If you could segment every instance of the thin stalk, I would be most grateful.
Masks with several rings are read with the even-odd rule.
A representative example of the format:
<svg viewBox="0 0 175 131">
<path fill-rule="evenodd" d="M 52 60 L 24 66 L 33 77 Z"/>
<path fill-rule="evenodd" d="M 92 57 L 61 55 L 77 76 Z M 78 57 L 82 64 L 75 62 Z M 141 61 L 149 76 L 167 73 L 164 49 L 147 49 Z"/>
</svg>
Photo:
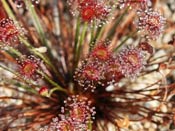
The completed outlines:
<svg viewBox="0 0 175 131">
<path fill-rule="evenodd" d="M 48 97 L 51 97 L 52 93 L 56 91 L 62 91 L 66 93 L 67 93 L 67 90 L 60 90 L 60 87 L 56 87 L 52 88 L 49 92 Z"/>
<path fill-rule="evenodd" d="M 67 93 L 67 90 L 63 88 L 51 79 L 49 76 L 38 70 L 37 72 L 43 76 L 48 82 L 57 88 L 57 90 L 62 91 L 66 93 Z"/>
<path fill-rule="evenodd" d="M 84 40 L 87 29 L 87 27 L 88 23 L 86 22 L 83 27 L 82 34 L 80 38 L 79 45 L 78 44 L 78 49 L 77 49 L 79 52 L 81 45 L 82 47 L 83 40 Z"/>
<path fill-rule="evenodd" d="M 93 45 L 94 46 L 97 40 L 102 33 L 103 29 L 104 26 L 98 26 L 97 30 L 96 31 L 95 37 L 93 37 L 93 40 L 91 42 Z"/>
<path fill-rule="evenodd" d="M 90 46 L 89 50 L 91 51 L 95 44 L 93 41 L 94 40 L 94 36 L 95 26 L 95 22 L 93 22 L 93 26 L 91 30 L 91 37 L 89 45 Z"/>
<path fill-rule="evenodd" d="M 107 36 L 107 39 L 111 39 L 115 33 L 116 29 L 120 23 L 121 22 L 128 11 L 129 8 L 126 8 L 123 13 L 123 14 L 120 15 L 116 21 L 114 25 L 110 31 Z"/>
<path fill-rule="evenodd" d="M 119 45 L 120 46 L 117 46 L 114 50 L 114 52 L 118 51 L 119 48 L 124 45 L 127 40 L 133 36 L 139 31 L 137 29 L 136 31 L 128 35 Z"/>
<path fill-rule="evenodd" d="M 12 11 L 9 7 L 6 1 L 7 0 L 1 0 L 2 3 L 4 8 L 5 8 L 6 11 L 10 18 L 12 18 L 13 20 L 17 20 L 16 19 Z"/>
<path fill-rule="evenodd" d="M 86 30 L 87 32 L 87 27 L 88 23 L 86 22 L 83 27 L 82 33 L 80 37 L 80 39 L 77 45 L 77 47 L 75 53 L 76 57 L 75 58 L 75 69 L 77 67 L 80 56 L 82 46 L 84 38 L 85 38 Z"/>
<path fill-rule="evenodd" d="M 51 49 L 48 44 L 47 41 L 44 31 L 41 25 L 42 25 L 36 12 L 34 7 L 31 2 L 32 1 L 25 1 L 26 5 L 28 5 L 29 12 L 35 27 L 37 31 L 44 46 L 46 46 L 48 50 L 49 55 L 51 58 L 52 59 L 54 58 L 53 53 L 52 55 Z M 61 75 L 56 69 L 53 65 L 54 65 L 50 60 L 48 61 L 47 59 L 47 62 L 54 71 L 56 73 L 57 77 L 61 78 Z M 42 55 L 36 52 L 34 53 L 36 53 L 41 56 Z M 43 56 L 42 58 L 44 59 Z"/>
<path fill-rule="evenodd" d="M 36 12 L 34 7 L 30 1 L 26 0 L 25 0 L 25 4 L 27 5 L 29 6 L 27 6 L 31 17 L 34 25 L 36 29 L 43 44 L 45 46 L 49 49 L 50 52 L 51 50 L 49 46 L 48 47 L 47 39 L 46 39 L 44 31 L 41 25 L 42 25 L 40 22 L 39 18 Z"/>
<path fill-rule="evenodd" d="M 17 76 L 17 73 L 16 73 L 10 69 L 0 64 L 0 68 L 1 68 Z"/>
<path fill-rule="evenodd" d="M 76 26 L 76 31 L 74 43 L 75 43 L 74 49 L 76 52 L 76 50 L 78 43 L 79 39 L 80 25 L 80 18 L 78 16 Z"/>
<path fill-rule="evenodd" d="M 80 28 L 80 19 L 78 16 L 76 24 L 75 36 L 74 43 L 74 58 L 73 61 L 74 59 L 73 64 L 72 74 L 73 74 L 76 67 L 76 63 L 77 53 L 78 44 L 79 40 Z M 71 76 L 72 76 L 72 75 L 71 74 Z"/>
<path fill-rule="evenodd" d="M 26 89 L 25 90 L 30 92 L 34 94 L 37 94 L 38 93 L 35 89 L 28 86 L 23 85 L 20 83 L 14 82 L 11 80 L 11 85 L 12 83 L 13 82 L 13 84 L 20 88 Z"/>
<path fill-rule="evenodd" d="M 92 123 L 90 119 L 88 125 L 88 130 L 91 131 L 92 131 Z"/>
<path fill-rule="evenodd" d="M 19 51 L 14 48 L 10 47 L 9 50 L 15 54 L 15 55 L 20 56 L 22 55 Z"/>
</svg>

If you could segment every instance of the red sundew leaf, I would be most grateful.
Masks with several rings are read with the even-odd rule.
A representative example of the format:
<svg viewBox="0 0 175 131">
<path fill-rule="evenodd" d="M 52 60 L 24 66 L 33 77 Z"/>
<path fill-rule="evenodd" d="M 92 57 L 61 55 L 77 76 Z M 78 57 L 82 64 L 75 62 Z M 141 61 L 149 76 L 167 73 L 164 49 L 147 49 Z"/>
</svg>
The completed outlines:
<svg viewBox="0 0 175 131">
<path fill-rule="evenodd" d="M 125 47 L 122 51 L 121 50 L 117 56 L 118 61 L 119 65 L 119 68 L 123 75 L 130 78 L 135 78 L 141 71 L 144 67 L 144 66 L 146 63 L 145 58 L 144 60 L 144 55 L 141 49 L 137 47 L 129 46 L 126 49 Z"/>
<path fill-rule="evenodd" d="M 93 19 L 94 19 L 95 15 L 95 11 L 94 8 L 89 6 L 90 7 L 83 8 L 81 11 L 81 16 L 84 21 L 89 21 Z"/>
<path fill-rule="evenodd" d="M 106 9 L 105 5 L 102 4 L 104 3 L 98 3 L 97 1 L 89 0 L 85 0 L 79 3 L 80 8 L 81 16 L 84 21 L 90 21 L 96 18 L 99 19 L 103 17 L 108 16 L 106 15 L 110 12 Z"/>
<path fill-rule="evenodd" d="M 37 67 L 37 64 L 31 61 L 25 61 L 22 68 L 21 69 L 22 73 L 27 76 L 29 77 L 34 74 L 35 71 Z"/>
<path fill-rule="evenodd" d="M 95 107 L 91 107 L 91 100 L 90 102 L 87 98 L 77 95 L 73 95 L 69 97 L 64 101 L 65 105 L 65 106 L 61 108 L 61 113 L 63 114 L 59 114 L 60 118 L 57 117 L 52 119 L 52 121 L 49 125 L 45 127 L 40 129 L 41 130 L 45 130 L 43 131 L 50 130 L 69 131 L 88 131 L 89 127 L 89 123 L 92 123 L 92 119 L 94 119 L 94 116 L 96 112 L 94 111 L 95 109 Z"/>
<path fill-rule="evenodd" d="M 138 23 L 138 28 L 143 31 L 144 31 L 144 33 L 147 37 L 147 38 L 155 40 L 153 39 L 155 39 L 163 32 L 165 23 L 166 23 L 166 19 L 158 12 L 148 9 L 149 10 L 142 10 L 138 11 L 139 22 Z"/>
<path fill-rule="evenodd" d="M 95 112 L 94 111 L 94 107 L 90 107 L 91 101 L 86 101 L 89 99 L 85 98 L 80 97 L 82 96 L 76 95 L 78 96 L 73 96 L 68 98 L 65 102 L 65 104 L 64 111 L 62 112 L 67 112 L 68 110 L 71 119 L 73 122 L 73 123 L 77 122 L 75 123 L 84 123 L 84 124 L 88 122 L 91 119 L 89 118 L 93 119 L 90 117 L 93 117 Z"/>
<path fill-rule="evenodd" d="M 0 40 L 3 44 L 0 45 L 0 46 L 4 47 L 9 46 L 15 47 L 15 46 L 19 45 L 20 41 L 19 42 L 18 36 L 25 34 L 25 30 L 22 28 L 17 26 L 13 20 L 7 18 L 3 18 L 5 19 L 0 20 Z"/>
<path fill-rule="evenodd" d="M 34 56 L 32 55 L 25 57 L 24 55 L 21 59 L 17 59 L 17 63 L 19 64 L 19 71 L 24 78 L 29 79 L 37 80 L 37 79 L 42 77 L 41 75 L 37 73 L 37 70 L 41 68 L 40 66 L 42 61 Z"/>
<path fill-rule="evenodd" d="M 98 43 L 97 46 L 96 45 L 92 51 L 91 50 L 90 57 L 93 58 L 94 58 L 100 61 L 108 61 L 112 56 L 112 54 L 109 50 L 107 46 L 103 43 Z"/>
<path fill-rule="evenodd" d="M 101 25 L 101 24 L 106 22 L 107 24 L 108 18 L 110 15 L 111 9 L 113 5 L 110 5 L 110 1 L 100 0 L 102 1 L 92 0 L 78 0 L 76 1 L 72 0 L 68 0 L 68 4 L 70 5 L 72 9 L 71 11 L 73 15 L 79 15 L 83 21 L 85 21 L 89 23 L 97 22 L 97 24 Z"/>
<path fill-rule="evenodd" d="M 88 66 L 84 68 L 83 71 L 83 75 L 89 79 L 90 80 L 98 80 L 98 78 L 100 74 L 100 73 L 97 68 L 96 68 L 92 66 Z"/>
</svg>

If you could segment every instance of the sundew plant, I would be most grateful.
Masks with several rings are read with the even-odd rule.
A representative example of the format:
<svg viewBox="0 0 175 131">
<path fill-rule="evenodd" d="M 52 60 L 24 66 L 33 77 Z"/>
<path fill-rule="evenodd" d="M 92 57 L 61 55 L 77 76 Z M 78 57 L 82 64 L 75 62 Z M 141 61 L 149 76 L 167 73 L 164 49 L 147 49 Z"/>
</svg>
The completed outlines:
<svg viewBox="0 0 175 131">
<path fill-rule="evenodd" d="M 175 0 L 1 0 L 0 3 L 0 131 L 170 131 L 175 129 L 175 56 Z"/>
</svg>

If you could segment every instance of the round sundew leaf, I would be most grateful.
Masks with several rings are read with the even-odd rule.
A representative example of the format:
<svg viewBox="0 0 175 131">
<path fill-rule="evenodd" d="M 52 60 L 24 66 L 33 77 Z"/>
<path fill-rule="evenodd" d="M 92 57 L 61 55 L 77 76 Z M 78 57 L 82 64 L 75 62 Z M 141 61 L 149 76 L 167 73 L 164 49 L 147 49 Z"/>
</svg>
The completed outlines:
<svg viewBox="0 0 175 131">
<path fill-rule="evenodd" d="M 88 21 L 92 20 L 95 16 L 95 11 L 92 7 L 88 7 L 84 9 L 82 9 L 81 16 L 84 21 Z"/>
<path fill-rule="evenodd" d="M 140 48 L 131 46 L 128 46 L 128 47 L 120 51 L 118 55 L 117 56 L 118 63 L 119 65 L 119 69 L 125 77 L 134 78 L 139 74 L 144 67 L 144 66 L 146 62 L 146 60 L 144 58 L 144 54 Z"/>
<path fill-rule="evenodd" d="M 20 41 L 18 37 L 18 36 L 23 35 L 25 34 L 25 30 L 21 27 L 18 27 L 14 21 L 10 19 L 6 18 L 5 20 L 5 18 L 1 20 L 0 23 L 0 41 L 2 45 L 0 45 L 2 47 L 9 47 L 7 46 L 13 47 L 17 47 L 15 46 L 19 45 Z"/>
<path fill-rule="evenodd" d="M 139 16 L 138 20 L 139 20 L 137 25 L 140 30 L 144 31 L 145 36 L 150 39 L 154 39 L 153 40 L 157 38 L 161 33 L 162 35 L 163 29 L 164 31 L 164 26 L 166 22 L 164 17 L 158 12 L 148 9 L 146 10 L 142 10 L 138 11 L 138 18 Z"/>
<path fill-rule="evenodd" d="M 28 56 L 23 56 L 19 59 L 17 59 L 17 63 L 19 64 L 19 71 L 22 76 L 27 79 L 38 80 L 36 79 L 43 77 L 39 74 L 38 74 L 37 70 L 39 69 L 42 61 L 34 56 L 32 55 Z"/>
</svg>

